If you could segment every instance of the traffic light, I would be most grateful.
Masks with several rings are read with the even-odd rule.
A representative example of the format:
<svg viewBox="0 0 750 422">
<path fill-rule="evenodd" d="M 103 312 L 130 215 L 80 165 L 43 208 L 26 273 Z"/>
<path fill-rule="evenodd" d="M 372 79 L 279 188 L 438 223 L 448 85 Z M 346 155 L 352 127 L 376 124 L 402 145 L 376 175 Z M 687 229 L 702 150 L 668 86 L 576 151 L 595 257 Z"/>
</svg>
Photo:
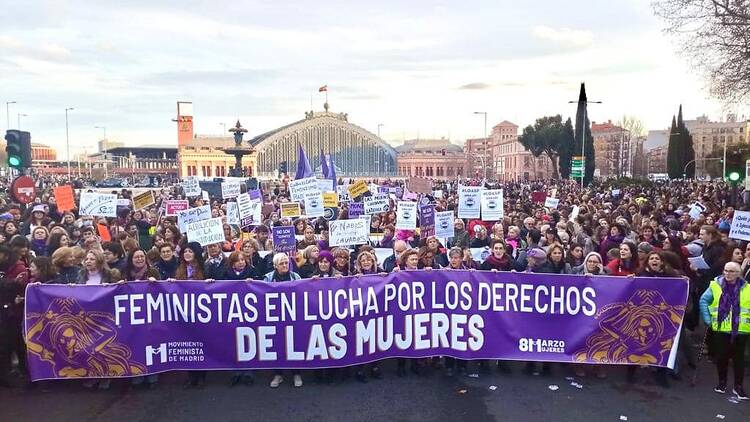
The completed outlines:
<svg viewBox="0 0 750 422">
<path fill-rule="evenodd" d="M 724 176 L 725 180 L 735 183 L 741 178 L 744 173 L 745 169 L 745 160 L 742 151 L 732 150 L 727 152 L 726 161 L 726 170 Z"/>
<path fill-rule="evenodd" d="M 287 161 L 284 161 L 279 164 L 279 173 L 281 174 L 285 174 L 288 172 L 287 165 Z"/>
<path fill-rule="evenodd" d="M 9 167 L 17 169 L 29 168 L 32 164 L 30 133 L 16 130 L 7 130 L 5 138 L 7 142 L 6 147 L 7 159 L 7 163 Z"/>
</svg>

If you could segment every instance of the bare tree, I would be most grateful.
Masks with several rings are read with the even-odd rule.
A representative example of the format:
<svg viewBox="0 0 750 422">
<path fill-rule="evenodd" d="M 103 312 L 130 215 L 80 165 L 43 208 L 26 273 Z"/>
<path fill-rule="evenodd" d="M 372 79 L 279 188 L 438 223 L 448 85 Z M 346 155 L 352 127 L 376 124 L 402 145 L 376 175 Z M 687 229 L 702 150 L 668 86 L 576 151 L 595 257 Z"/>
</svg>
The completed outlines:
<svg viewBox="0 0 750 422">
<path fill-rule="evenodd" d="M 666 21 L 665 32 L 675 36 L 683 53 L 690 58 L 693 65 L 706 73 L 712 94 L 728 102 L 738 102 L 750 97 L 750 0 L 657 0 L 652 3 L 655 14 Z"/>
<path fill-rule="evenodd" d="M 646 130 L 643 121 L 634 116 L 623 115 L 622 119 L 616 124 L 621 127 L 628 131 L 631 137 L 635 138 L 646 135 Z"/>
</svg>

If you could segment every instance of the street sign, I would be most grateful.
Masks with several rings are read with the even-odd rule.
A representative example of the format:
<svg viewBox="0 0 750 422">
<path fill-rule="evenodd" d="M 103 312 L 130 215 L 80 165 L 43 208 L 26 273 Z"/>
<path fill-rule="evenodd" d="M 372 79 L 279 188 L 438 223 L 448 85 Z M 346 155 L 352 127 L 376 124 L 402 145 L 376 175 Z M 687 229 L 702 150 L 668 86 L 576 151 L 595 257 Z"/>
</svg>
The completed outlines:
<svg viewBox="0 0 750 422">
<path fill-rule="evenodd" d="M 583 178 L 585 171 L 585 157 L 581 156 L 573 156 L 571 160 L 571 177 L 576 178 Z"/>
<path fill-rule="evenodd" d="M 36 190 L 34 180 L 28 176 L 20 176 L 13 180 L 11 187 L 11 192 L 14 198 L 19 202 L 23 204 L 28 204 L 34 201 Z"/>
</svg>

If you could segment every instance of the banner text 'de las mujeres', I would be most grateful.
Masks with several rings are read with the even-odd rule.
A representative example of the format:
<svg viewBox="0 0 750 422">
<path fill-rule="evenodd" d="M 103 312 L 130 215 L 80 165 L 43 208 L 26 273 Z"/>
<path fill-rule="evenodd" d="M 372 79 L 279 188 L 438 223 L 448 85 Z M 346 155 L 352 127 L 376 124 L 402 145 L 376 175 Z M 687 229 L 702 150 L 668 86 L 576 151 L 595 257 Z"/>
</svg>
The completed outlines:
<svg viewBox="0 0 750 422">
<path fill-rule="evenodd" d="M 385 275 L 316 279 L 277 283 L 239 281 L 203 282 L 198 281 L 142 282 L 99 286 L 29 285 L 26 294 L 25 333 L 28 347 L 30 371 L 33 379 L 109 377 L 128 377 L 173 370 L 198 370 L 343 367 L 395 357 L 416 358 L 446 355 L 462 359 L 489 359 L 673 366 L 687 295 L 687 282 L 678 278 L 630 278 L 443 270 L 439 271 L 403 271 Z"/>
</svg>

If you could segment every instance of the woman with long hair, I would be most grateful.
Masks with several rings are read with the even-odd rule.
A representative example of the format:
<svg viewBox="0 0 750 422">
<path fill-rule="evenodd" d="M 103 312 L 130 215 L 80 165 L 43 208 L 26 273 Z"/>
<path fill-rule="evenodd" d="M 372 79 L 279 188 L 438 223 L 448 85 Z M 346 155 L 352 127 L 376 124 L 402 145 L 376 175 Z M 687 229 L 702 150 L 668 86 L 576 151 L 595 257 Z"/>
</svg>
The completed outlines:
<svg viewBox="0 0 750 422">
<path fill-rule="evenodd" d="M 47 251 L 50 257 L 59 247 L 65 247 L 70 246 L 70 238 L 67 232 L 52 232 L 48 238 L 47 243 Z"/>
<path fill-rule="evenodd" d="M 551 273 L 558 274 L 572 274 L 572 268 L 570 264 L 565 261 L 564 250 L 563 246 L 557 243 L 550 245 L 548 253 L 548 260 L 550 265 Z"/>
<path fill-rule="evenodd" d="M 635 245 L 629 242 L 623 242 L 619 247 L 619 258 L 610 261 L 607 265 L 610 275 L 615 276 L 624 276 L 633 275 L 637 271 L 638 265 L 637 249 Z"/>
<path fill-rule="evenodd" d="M 79 273 L 78 284 L 93 285 L 109 284 L 119 280 L 119 272 L 112 270 L 107 266 L 104 256 L 100 251 L 91 249 L 87 252 L 83 261 L 83 267 Z M 105 390 L 110 389 L 111 379 L 92 379 L 84 382 L 83 387 L 88 388 L 98 387 L 101 390 Z"/>
<path fill-rule="evenodd" d="M 79 273 L 78 284 L 94 285 L 107 284 L 120 280 L 120 272 L 109 268 L 105 260 L 103 253 L 97 250 L 91 250 L 86 253 L 83 261 L 83 265 Z"/>
<path fill-rule="evenodd" d="M 53 282 L 56 276 L 56 270 L 50 258 L 45 256 L 40 256 L 32 259 L 29 269 L 30 278 L 29 276 L 29 283 L 40 283 L 45 284 Z"/>
<path fill-rule="evenodd" d="M 175 274 L 174 279 L 182 281 L 205 280 L 205 275 L 203 255 L 201 245 L 195 242 L 189 242 L 180 252 L 177 267 Z M 201 389 L 205 386 L 207 371 L 188 371 L 188 379 L 182 387 L 186 389 L 194 387 Z M 175 281 L 172 278 L 168 281 Z"/>
<path fill-rule="evenodd" d="M 302 262 L 298 268 L 298 272 L 302 278 L 308 278 L 314 273 L 317 266 L 317 262 L 320 252 L 321 252 L 319 246 L 318 248 L 317 241 L 313 244 L 311 244 L 304 248 L 302 252 Z"/>
<path fill-rule="evenodd" d="M 377 274 L 383 271 L 378 267 L 377 259 L 374 253 L 368 250 L 364 250 L 359 252 L 355 261 L 354 272 L 357 276 L 364 275 L 368 275 Z"/>
<path fill-rule="evenodd" d="M 127 281 L 155 281 L 159 279 L 160 275 L 158 269 L 150 266 L 147 260 L 146 253 L 142 250 L 138 249 L 129 253 L 126 259 L 124 270 L 123 279 Z"/>
<path fill-rule="evenodd" d="M 336 273 L 344 276 L 348 276 L 350 272 L 350 258 L 348 250 L 344 248 L 337 247 L 333 249 L 332 253 L 334 257 L 333 267 Z"/>
</svg>

